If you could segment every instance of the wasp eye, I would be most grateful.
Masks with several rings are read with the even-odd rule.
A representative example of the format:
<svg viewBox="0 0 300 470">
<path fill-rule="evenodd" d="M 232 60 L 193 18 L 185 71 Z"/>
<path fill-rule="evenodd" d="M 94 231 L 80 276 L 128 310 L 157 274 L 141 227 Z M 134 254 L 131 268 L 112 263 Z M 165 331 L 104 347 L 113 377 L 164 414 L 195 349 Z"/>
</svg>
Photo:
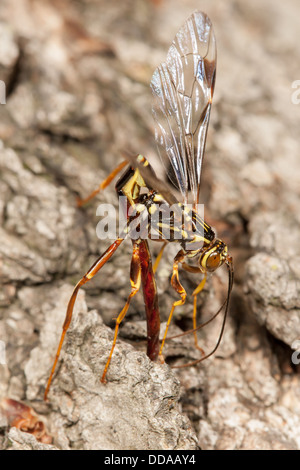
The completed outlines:
<svg viewBox="0 0 300 470">
<path fill-rule="evenodd" d="M 219 253 L 214 252 L 210 254 L 206 260 L 206 266 L 205 266 L 208 271 L 213 271 L 217 269 L 220 265 L 221 261 L 221 257 Z"/>
</svg>

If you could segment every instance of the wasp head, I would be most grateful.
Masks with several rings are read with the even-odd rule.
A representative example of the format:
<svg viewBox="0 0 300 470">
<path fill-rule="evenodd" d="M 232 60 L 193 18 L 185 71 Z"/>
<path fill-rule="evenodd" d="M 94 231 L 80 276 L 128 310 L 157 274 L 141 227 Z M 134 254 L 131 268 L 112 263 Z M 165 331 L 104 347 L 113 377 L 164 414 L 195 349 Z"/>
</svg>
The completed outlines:
<svg viewBox="0 0 300 470">
<path fill-rule="evenodd" d="M 205 272 L 213 272 L 225 262 L 228 258 L 228 250 L 226 244 L 222 240 L 216 239 L 209 246 L 204 249 L 202 249 L 198 260 L 199 264 L 201 270 Z"/>
</svg>

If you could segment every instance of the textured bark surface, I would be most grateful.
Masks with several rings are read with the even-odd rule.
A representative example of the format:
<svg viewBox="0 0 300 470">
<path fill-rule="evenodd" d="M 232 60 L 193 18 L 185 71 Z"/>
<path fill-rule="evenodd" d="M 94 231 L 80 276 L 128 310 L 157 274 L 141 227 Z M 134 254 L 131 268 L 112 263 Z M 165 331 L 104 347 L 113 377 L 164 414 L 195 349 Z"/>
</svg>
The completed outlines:
<svg viewBox="0 0 300 470">
<path fill-rule="evenodd" d="M 298 352 L 300 335 L 299 154 L 300 104 L 292 104 L 293 82 L 299 78 L 300 51 L 297 47 L 300 8 L 298 0 L 281 2 L 230 0 L 226 2 L 189 0 L 133 1 L 76 1 L 1 0 L 0 8 L 0 79 L 6 83 L 6 104 L 0 104 L 0 338 L 1 342 L 0 397 L 26 402 L 35 412 L 53 438 L 53 445 L 39 443 L 33 435 L 9 427 L 7 419 L 0 414 L 0 446 L 4 449 L 300 449 L 300 385 Z M 130 289 L 129 274 L 132 245 L 125 241 L 99 274 L 81 291 L 47 403 L 43 402 L 43 392 L 56 349 L 72 287 L 111 242 L 96 238 L 97 204 L 118 202 L 112 185 L 84 208 L 76 208 L 76 197 L 86 197 L 122 159 L 122 150 L 140 153 L 155 162 L 155 151 L 149 82 L 156 66 L 164 59 L 172 39 L 185 19 L 199 7 L 211 17 L 216 35 L 218 51 L 217 80 L 202 177 L 201 201 L 206 203 L 206 218 L 228 244 L 235 265 L 235 284 L 224 338 L 217 354 L 196 367 L 177 369 L 151 362 L 146 355 L 146 332 L 142 293 L 134 299 L 124 323 L 104 386 L 99 380 L 111 346 L 113 321 L 124 305 Z M 176 295 L 170 286 L 171 265 L 179 246 L 168 246 L 157 273 L 161 320 L 165 322 Z M 225 269 L 212 276 L 198 303 L 203 316 L 214 313 L 226 295 L 227 278 Z M 170 364 L 199 358 L 192 334 L 166 342 L 165 357 Z M 192 305 L 190 301 L 176 313 L 170 336 L 191 328 Z M 200 346 L 209 351 L 218 336 L 221 318 L 199 333 Z M 200 277 L 182 272 L 181 279 L 189 295 L 199 282 Z M 161 246 L 152 244 L 151 249 L 155 256 Z"/>
</svg>

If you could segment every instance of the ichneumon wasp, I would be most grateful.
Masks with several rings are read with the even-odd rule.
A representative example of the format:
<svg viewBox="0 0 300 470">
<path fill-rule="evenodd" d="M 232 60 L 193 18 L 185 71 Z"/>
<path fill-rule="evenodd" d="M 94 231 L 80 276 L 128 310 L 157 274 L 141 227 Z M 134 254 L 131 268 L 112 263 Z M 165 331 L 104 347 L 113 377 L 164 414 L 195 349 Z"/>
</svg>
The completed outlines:
<svg viewBox="0 0 300 470">
<path fill-rule="evenodd" d="M 213 229 L 196 213 L 199 197 L 200 177 L 215 81 L 216 59 L 216 43 L 211 21 L 203 12 L 195 12 L 187 20 L 177 34 L 168 52 L 166 61 L 157 68 L 152 78 L 151 87 L 153 94 L 153 114 L 155 122 L 155 135 L 161 159 L 166 168 L 172 167 L 172 178 L 180 191 L 182 199 L 181 203 L 166 189 L 166 185 L 157 178 L 148 160 L 140 155 L 124 160 L 90 196 L 80 202 L 81 206 L 110 184 L 116 175 L 126 167 L 126 171 L 116 184 L 116 190 L 119 196 L 125 196 L 127 203 L 126 216 L 127 222 L 121 234 L 100 257 L 76 285 L 70 299 L 60 341 L 45 393 L 46 399 L 67 330 L 70 324 L 78 290 L 96 274 L 112 256 L 125 238 L 131 238 L 133 246 L 130 274 L 131 290 L 125 305 L 117 318 L 112 346 L 101 379 L 104 382 L 116 342 L 119 326 L 126 314 L 131 300 L 142 286 L 144 296 L 147 324 L 147 355 L 153 360 L 161 357 L 171 319 L 176 307 L 185 303 L 187 294 L 179 279 L 179 266 L 189 272 L 203 275 L 202 280 L 194 291 L 193 326 L 196 347 L 202 351 L 202 357 L 183 366 L 193 365 L 204 360 L 215 352 L 220 343 L 224 329 L 233 281 L 233 264 L 226 245 L 222 240 L 216 238 Z M 160 320 L 156 286 L 154 274 L 167 242 L 178 242 L 181 247 L 174 259 L 171 284 L 180 297 L 173 304 L 161 345 L 159 345 Z M 213 272 L 224 263 L 228 268 L 228 288 L 227 297 L 219 310 L 207 321 L 201 325 L 196 326 L 197 296 L 205 285 L 208 273 Z M 214 349 L 206 355 L 198 345 L 196 331 L 214 319 L 224 308 L 224 314 L 220 333 Z M 147 240 L 154 238 L 163 243 L 153 268 Z M 133 236 L 132 222 L 137 222 L 140 229 L 143 213 L 151 223 L 145 223 L 139 237 Z M 192 195 L 192 205 L 188 204 L 188 194 Z M 167 213 L 165 209 L 171 207 L 172 211 Z M 153 238 L 153 228 L 158 236 Z M 160 217 L 153 217 L 155 213 L 160 213 Z"/>
</svg>

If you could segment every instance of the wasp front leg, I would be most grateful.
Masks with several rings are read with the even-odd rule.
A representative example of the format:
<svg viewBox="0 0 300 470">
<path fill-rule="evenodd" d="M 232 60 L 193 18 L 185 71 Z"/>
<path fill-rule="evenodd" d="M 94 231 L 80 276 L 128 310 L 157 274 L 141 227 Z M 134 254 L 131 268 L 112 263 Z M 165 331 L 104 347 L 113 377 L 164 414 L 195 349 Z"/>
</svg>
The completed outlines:
<svg viewBox="0 0 300 470">
<path fill-rule="evenodd" d="M 136 295 L 139 290 L 141 283 L 141 267 L 139 251 L 139 241 L 135 241 L 133 244 L 133 251 L 131 263 L 130 277 L 131 287 L 131 291 L 129 295 L 126 303 L 124 307 L 116 319 L 116 323 L 113 341 L 112 347 L 102 375 L 101 380 L 102 384 L 106 382 L 106 375 L 113 353 L 116 343 L 119 327 L 125 316 L 128 310 L 130 303 L 131 299 Z"/>
</svg>

